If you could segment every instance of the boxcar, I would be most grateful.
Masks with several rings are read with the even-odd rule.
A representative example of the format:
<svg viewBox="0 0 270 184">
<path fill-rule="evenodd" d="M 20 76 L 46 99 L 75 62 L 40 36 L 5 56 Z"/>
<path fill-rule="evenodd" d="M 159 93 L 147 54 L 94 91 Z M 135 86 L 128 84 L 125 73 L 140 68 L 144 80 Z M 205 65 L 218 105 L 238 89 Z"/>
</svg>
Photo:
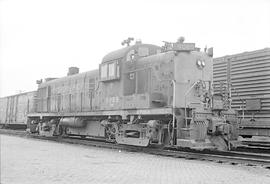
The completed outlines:
<svg viewBox="0 0 270 184">
<path fill-rule="evenodd" d="M 222 90 L 230 90 L 231 98 L 231 107 L 237 110 L 239 114 L 238 116 L 241 121 L 240 126 L 240 135 L 247 136 L 252 136 L 256 135 L 263 136 L 270 136 L 270 47 L 265 49 L 232 55 L 216 58 L 214 60 L 214 84 L 215 92 Z"/>
<path fill-rule="evenodd" d="M 33 91 L 31 92 L 27 92 L 14 95 L 1 98 L 0 99 L 0 125 L 1 127 L 17 129 L 21 129 L 21 128 L 25 129 L 26 127 L 27 114 L 30 112 L 34 111 L 35 106 L 34 103 L 36 93 L 37 92 Z"/>
</svg>

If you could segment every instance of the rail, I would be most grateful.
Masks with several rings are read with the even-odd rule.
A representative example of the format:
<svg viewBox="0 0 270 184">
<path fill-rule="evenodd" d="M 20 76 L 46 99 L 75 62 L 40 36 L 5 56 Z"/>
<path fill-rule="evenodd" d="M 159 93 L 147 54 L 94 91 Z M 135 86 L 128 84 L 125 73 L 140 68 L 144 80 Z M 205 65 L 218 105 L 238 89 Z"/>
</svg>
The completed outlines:
<svg viewBox="0 0 270 184">
<path fill-rule="evenodd" d="M 46 140 L 62 143 L 76 144 L 103 148 L 123 150 L 124 151 L 140 152 L 144 153 L 157 155 L 166 156 L 177 158 L 191 159 L 209 161 L 213 161 L 219 163 L 228 163 L 234 165 L 240 164 L 248 166 L 261 166 L 267 169 L 270 169 L 270 154 L 262 154 L 245 152 L 233 151 L 219 151 L 205 150 L 201 151 L 175 147 L 140 147 L 114 144 L 110 142 L 105 142 L 103 139 L 95 140 L 87 138 L 82 139 L 78 137 L 43 137 L 33 134 L 28 134 L 24 131 L 25 132 L 19 131 L 14 131 L 0 130 L 0 134 L 3 134 L 37 139 Z"/>
</svg>

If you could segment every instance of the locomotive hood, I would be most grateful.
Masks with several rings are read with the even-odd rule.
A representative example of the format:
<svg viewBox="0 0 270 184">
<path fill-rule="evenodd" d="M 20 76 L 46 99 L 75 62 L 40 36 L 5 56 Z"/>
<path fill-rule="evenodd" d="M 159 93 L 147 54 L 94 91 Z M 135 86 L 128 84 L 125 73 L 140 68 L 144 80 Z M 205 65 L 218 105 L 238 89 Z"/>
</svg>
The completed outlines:
<svg viewBox="0 0 270 184">
<path fill-rule="evenodd" d="M 196 88 L 198 83 L 202 83 L 204 87 L 209 89 L 211 84 L 213 80 L 212 78 L 213 68 L 212 66 L 213 62 L 212 58 L 205 53 L 196 51 L 189 52 L 191 53 L 183 52 L 179 53 L 174 59 L 174 77 L 176 84 L 175 83 L 176 97 L 175 102 L 177 107 L 184 107 L 186 106 L 193 107 L 193 106 L 201 103 L 201 97 L 198 90 Z"/>
</svg>

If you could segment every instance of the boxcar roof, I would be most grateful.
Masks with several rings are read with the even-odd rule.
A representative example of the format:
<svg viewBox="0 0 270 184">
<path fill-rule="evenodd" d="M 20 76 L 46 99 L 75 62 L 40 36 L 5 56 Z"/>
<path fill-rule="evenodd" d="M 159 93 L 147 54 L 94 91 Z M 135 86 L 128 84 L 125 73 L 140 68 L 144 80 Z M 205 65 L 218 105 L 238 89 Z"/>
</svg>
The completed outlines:
<svg viewBox="0 0 270 184">
<path fill-rule="evenodd" d="M 35 91 L 27 91 L 29 92 L 24 92 L 11 95 L 0 97 L 0 99 L 4 99 L 5 98 L 17 96 L 31 94 L 37 92 Z"/>
</svg>

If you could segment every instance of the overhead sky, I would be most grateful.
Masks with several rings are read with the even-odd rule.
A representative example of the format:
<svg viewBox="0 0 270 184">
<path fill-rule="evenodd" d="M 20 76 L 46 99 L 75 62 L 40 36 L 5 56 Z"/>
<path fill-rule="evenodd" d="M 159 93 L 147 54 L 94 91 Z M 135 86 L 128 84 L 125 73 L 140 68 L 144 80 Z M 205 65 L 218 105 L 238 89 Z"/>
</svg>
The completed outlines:
<svg viewBox="0 0 270 184">
<path fill-rule="evenodd" d="M 162 45 L 162 41 L 176 41 L 178 37 L 184 36 L 187 42 L 195 42 L 198 47 L 214 47 L 214 56 L 216 57 L 270 47 L 270 0 L 226 0 L 222 1 L 216 0 L 188 0 L 184 1 L 178 0 L 112 0 L 99 0 L 95 1 L 85 0 L 0 0 L 0 96 L 6 96 L 21 92 L 36 90 L 37 86 L 36 80 L 49 77 L 60 77 L 66 75 L 68 67 L 73 66 L 79 67 L 81 72 L 97 69 L 104 55 L 111 51 L 121 48 L 121 42 L 128 37 L 133 37 L 137 39 L 141 39 L 143 43 Z"/>
</svg>

